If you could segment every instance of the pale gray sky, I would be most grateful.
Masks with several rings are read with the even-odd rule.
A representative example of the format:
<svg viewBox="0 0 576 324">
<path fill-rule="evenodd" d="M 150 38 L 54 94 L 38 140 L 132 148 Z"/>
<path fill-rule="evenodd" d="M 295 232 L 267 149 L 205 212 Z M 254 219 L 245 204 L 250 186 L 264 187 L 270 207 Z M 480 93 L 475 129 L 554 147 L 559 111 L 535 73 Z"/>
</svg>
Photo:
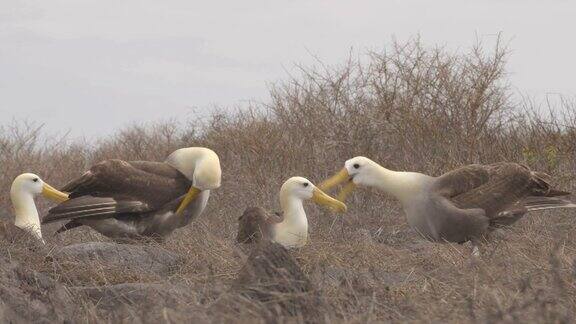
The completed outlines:
<svg viewBox="0 0 576 324">
<path fill-rule="evenodd" d="M 511 40 L 512 53 L 508 67 L 512 84 L 520 91 L 537 97 L 556 92 L 571 96 L 576 95 L 576 85 L 572 77 L 576 74 L 576 1 L 572 0 L 394 0 L 311 0 L 275 1 L 109 0 L 1 0 L 0 5 L 0 125 L 22 118 L 45 124 L 48 130 L 60 132 L 71 131 L 74 136 L 97 136 L 109 133 L 123 125 L 169 118 L 189 118 L 195 109 L 203 111 L 214 105 L 229 106 L 248 100 L 266 100 L 268 83 L 283 79 L 296 63 L 310 64 L 313 60 L 311 53 L 330 64 L 342 62 L 353 48 L 358 51 L 383 49 L 394 38 L 403 41 L 420 34 L 423 43 L 465 49 L 475 42 L 476 35 L 489 39 L 501 31 L 505 40 Z"/>
</svg>

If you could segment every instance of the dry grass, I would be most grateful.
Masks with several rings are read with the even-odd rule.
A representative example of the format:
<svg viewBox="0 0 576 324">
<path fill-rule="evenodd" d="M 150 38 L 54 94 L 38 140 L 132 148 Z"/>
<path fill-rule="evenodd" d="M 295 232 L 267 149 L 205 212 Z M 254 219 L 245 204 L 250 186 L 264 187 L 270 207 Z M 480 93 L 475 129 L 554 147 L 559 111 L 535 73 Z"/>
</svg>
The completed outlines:
<svg viewBox="0 0 576 324">
<path fill-rule="evenodd" d="M 203 145 L 212 148 L 220 155 L 224 174 L 222 187 L 213 193 L 206 211 L 194 224 L 173 234 L 163 246 L 186 257 L 186 266 L 167 279 L 135 274 L 53 264 L 43 258 L 53 246 L 104 239 L 88 229 L 74 230 L 57 237 L 51 237 L 52 226 L 45 229 L 49 249 L 36 254 L 11 245 L 3 253 L 44 272 L 69 287 L 88 286 L 129 282 L 167 282 L 186 290 L 165 307 L 157 308 L 124 302 L 113 312 L 104 311 L 97 301 L 76 293 L 75 319 L 85 322 L 178 321 L 190 320 L 240 322 L 265 321 L 266 304 L 236 296 L 227 289 L 246 259 L 244 251 L 234 244 L 237 218 L 249 204 L 278 209 L 277 192 L 284 179 L 299 174 L 317 183 L 342 166 L 345 159 L 364 154 L 392 169 L 418 171 L 436 175 L 459 165 L 478 162 L 516 161 L 555 175 L 561 188 L 576 191 L 576 110 L 573 102 L 565 101 L 550 115 L 531 101 L 515 102 L 506 81 L 505 66 L 506 50 L 500 47 L 487 51 L 480 44 L 465 54 L 455 54 L 442 49 L 427 49 L 417 42 L 393 45 L 386 53 L 371 53 L 360 61 L 351 60 L 338 67 L 303 68 L 300 75 L 271 88 L 272 101 L 231 113 L 216 113 L 210 118 L 181 127 L 173 123 L 130 127 L 96 143 L 84 143 L 61 138 L 47 138 L 39 126 L 22 124 L 4 127 L 0 133 L 0 206 L 9 211 L 8 189 L 12 179 L 21 172 L 33 170 L 53 185 L 61 185 L 98 161 L 108 158 L 159 160 L 178 147 Z M 305 248 L 292 252 L 305 272 L 321 290 L 329 309 L 325 319 L 335 322 L 570 322 L 576 316 L 576 242 L 572 237 L 576 222 L 574 211 L 535 213 L 484 243 L 482 261 L 471 261 L 468 246 L 426 243 L 409 229 L 397 203 L 377 192 L 362 190 L 349 199 L 349 213 L 339 217 L 312 205 L 306 206 L 311 226 L 311 242 Z M 39 202 L 40 210 L 46 211 L 46 202 Z"/>
</svg>

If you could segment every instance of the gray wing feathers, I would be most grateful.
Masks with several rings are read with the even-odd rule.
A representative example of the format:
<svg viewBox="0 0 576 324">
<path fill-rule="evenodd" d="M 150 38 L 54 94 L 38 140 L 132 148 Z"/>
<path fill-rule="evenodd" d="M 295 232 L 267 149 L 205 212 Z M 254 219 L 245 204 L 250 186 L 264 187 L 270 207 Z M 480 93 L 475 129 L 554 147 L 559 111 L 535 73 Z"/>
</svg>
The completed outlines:
<svg viewBox="0 0 576 324">
<path fill-rule="evenodd" d="M 43 219 L 42 223 L 48 223 L 64 219 L 72 219 L 88 217 L 109 216 L 126 213 L 134 213 L 146 211 L 148 210 L 148 206 L 144 203 L 140 201 L 134 201 L 126 200 L 116 201 L 114 198 L 104 197 L 82 196 L 62 203 L 50 210 L 48 215 Z"/>
</svg>

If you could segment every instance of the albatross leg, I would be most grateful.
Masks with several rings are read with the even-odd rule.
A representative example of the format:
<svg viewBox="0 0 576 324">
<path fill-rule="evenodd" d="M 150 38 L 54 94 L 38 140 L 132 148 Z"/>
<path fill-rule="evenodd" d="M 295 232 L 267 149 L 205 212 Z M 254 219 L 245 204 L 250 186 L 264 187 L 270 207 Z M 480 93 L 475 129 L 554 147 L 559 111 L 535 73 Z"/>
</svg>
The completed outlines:
<svg viewBox="0 0 576 324">
<path fill-rule="evenodd" d="M 472 257 L 480 258 L 481 256 L 481 255 L 478 245 L 474 244 L 473 243 L 472 251 L 471 253 Z"/>
<path fill-rule="evenodd" d="M 481 242 L 480 243 L 481 239 L 477 237 L 470 239 L 471 247 L 471 257 L 475 259 L 477 259 L 481 258 L 481 254 L 482 255 L 479 247 Z"/>
</svg>

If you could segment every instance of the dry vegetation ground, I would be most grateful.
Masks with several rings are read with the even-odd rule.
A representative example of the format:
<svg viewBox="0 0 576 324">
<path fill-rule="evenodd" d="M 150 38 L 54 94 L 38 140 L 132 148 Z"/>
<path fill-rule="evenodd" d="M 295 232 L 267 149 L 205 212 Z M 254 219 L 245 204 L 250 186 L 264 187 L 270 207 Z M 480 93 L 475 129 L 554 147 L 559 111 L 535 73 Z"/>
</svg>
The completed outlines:
<svg viewBox="0 0 576 324">
<path fill-rule="evenodd" d="M 398 44 L 385 53 L 371 53 L 359 61 L 351 59 L 341 66 L 304 68 L 301 75 L 271 88 L 272 101 L 255 105 L 236 113 L 215 113 L 212 117 L 185 125 L 170 122 L 124 129 L 112 137 L 89 143 L 60 139 L 47 139 L 40 129 L 21 124 L 5 126 L 0 134 L 0 206 L 10 211 L 8 189 L 13 178 L 23 171 L 34 171 L 55 186 L 61 185 L 98 161 L 108 158 L 159 160 L 178 147 L 203 145 L 219 153 L 223 170 L 223 186 L 212 194 L 207 210 L 196 222 L 172 235 L 163 247 L 186 257 L 185 265 L 167 278 L 83 265 L 62 265 L 45 258 L 57 246 L 79 242 L 107 240 L 92 231 L 80 228 L 52 238 L 53 227 L 44 228 L 49 247 L 38 252 L 12 245 L 2 249 L 2 256 L 20 262 L 24 267 L 41 271 L 65 286 L 72 299 L 71 320 L 82 322 L 176 322 L 184 320 L 242 322 L 274 320 L 301 321 L 306 314 L 287 319 L 270 316 L 270 304 L 236 295 L 228 289 L 247 258 L 244 250 L 234 243 L 237 219 L 246 207 L 256 204 L 272 209 L 278 208 L 277 193 L 282 182 L 290 176 L 302 175 L 317 183 L 342 166 L 347 157 L 366 155 L 392 169 L 417 171 L 438 175 L 460 164 L 517 161 L 554 175 L 560 188 L 576 192 L 576 106 L 564 100 L 553 115 L 541 116 L 542 108 L 526 100 L 516 101 L 506 82 L 505 65 L 506 51 L 499 47 L 489 52 L 479 46 L 462 55 L 439 49 L 424 48 L 417 42 Z M 576 226 L 576 211 L 535 212 L 508 229 L 489 238 L 482 248 L 482 260 L 471 260 L 469 245 L 429 244 L 410 231 L 397 203 L 377 192 L 359 189 L 348 202 L 349 213 L 337 216 L 308 203 L 306 207 L 311 227 L 309 245 L 291 253 L 324 297 L 323 319 L 333 322 L 573 322 L 576 314 L 576 241 L 573 233 Z M 155 290 L 135 302 L 123 299 L 109 305 L 100 298 L 91 298 L 79 288 L 138 282 L 155 283 L 173 290 L 163 293 Z M 49 206 L 44 202 L 38 203 L 42 213 Z"/>
</svg>

